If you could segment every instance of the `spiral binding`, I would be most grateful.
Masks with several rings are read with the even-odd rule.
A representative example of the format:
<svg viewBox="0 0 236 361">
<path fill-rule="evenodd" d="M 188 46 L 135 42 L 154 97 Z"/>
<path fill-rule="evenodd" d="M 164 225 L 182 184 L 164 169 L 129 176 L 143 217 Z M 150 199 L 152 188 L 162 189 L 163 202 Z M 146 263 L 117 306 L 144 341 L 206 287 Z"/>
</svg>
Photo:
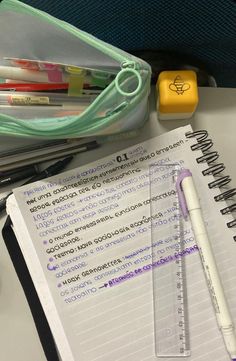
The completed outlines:
<svg viewBox="0 0 236 361">
<path fill-rule="evenodd" d="M 220 188 L 225 186 L 229 184 L 232 179 L 228 176 L 223 176 L 221 173 L 224 171 L 225 167 L 223 163 L 215 163 L 219 157 L 219 154 L 215 151 L 210 150 L 213 145 L 212 140 L 208 138 L 208 133 L 205 129 L 186 133 L 186 138 L 196 138 L 197 143 L 191 146 L 192 151 L 198 150 L 202 151 L 203 155 L 195 159 L 199 163 L 207 163 L 208 167 L 201 172 L 205 176 L 209 175 L 218 176 L 215 180 L 207 184 L 210 189 L 215 188 Z M 234 201 L 233 198 L 236 194 L 236 188 L 232 188 L 220 193 L 213 198 L 217 202 L 224 200 L 230 200 Z M 236 203 L 234 203 L 220 210 L 221 214 L 223 215 L 231 213 L 236 212 Z M 227 227 L 230 228 L 236 226 L 236 218 L 231 221 L 226 223 Z M 236 241 L 236 235 L 232 238 Z"/>
</svg>

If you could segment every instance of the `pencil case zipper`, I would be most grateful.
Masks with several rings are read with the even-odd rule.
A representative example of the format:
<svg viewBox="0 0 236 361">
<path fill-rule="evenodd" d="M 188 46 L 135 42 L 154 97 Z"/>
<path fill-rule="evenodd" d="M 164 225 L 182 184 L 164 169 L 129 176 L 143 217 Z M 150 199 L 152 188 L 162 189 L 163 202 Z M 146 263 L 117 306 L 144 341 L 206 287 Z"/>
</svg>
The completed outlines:
<svg viewBox="0 0 236 361">
<path fill-rule="evenodd" d="M 115 48 L 110 44 L 104 43 L 100 40 L 60 20 L 58 20 L 47 14 L 20 2 L 16 0 L 6 0 L 1 3 L 1 7 L 16 13 L 23 13 L 36 16 L 40 19 L 43 19 L 57 28 L 59 28 L 75 36 L 82 41 L 118 62 L 117 69 L 122 69 L 117 74 L 117 78 L 120 72 L 131 71 L 138 77 L 140 73 L 145 72 L 149 75 L 141 81 L 146 83 L 144 84 L 139 84 L 145 86 L 140 86 L 137 92 L 137 96 L 132 98 L 127 95 L 126 99 L 115 107 L 112 111 L 103 118 L 94 119 L 90 123 L 86 117 L 87 113 L 95 113 L 100 101 L 106 95 L 115 88 L 116 90 L 120 91 L 117 80 L 113 80 L 88 108 L 79 116 L 68 120 L 64 123 L 64 118 L 61 119 L 61 124 L 57 125 L 56 134 L 54 134 L 55 128 L 53 125 L 47 124 L 47 129 L 43 129 L 43 122 L 36 124 L 37 125 L 27 123 L 7 115 L 2 115 L 2 122 L 12 121 L 16 124 L 8 124 L 9 134 L 13 135 L 14 130 L 15 128 L 15 134 L 19 136 L 19 130 L 21 129 L 27 132 L 20 134 L 25 137 L 28 132 L 31 136 L 33 130 L 36 136 L 48 136 L 53 135 L 53 138 L 60 137 L 77 126 L 77 131 L 79 126 L 79 131 L 85 134 L 96 128 L 102 129 L 102 128 L 112 124 L 119 118 L 121 109 L 124 116 L 138 105 L 142 97 L 146 94 L 149 87 L 150 73 L 150 66 L 141 60 L 137 62 L 137 58 L 133 59 L 130 54 L 130 57 L 123 54 L 123 51 Z M 84 120 L 86 120 L 86 124 L 82 124 Z"/>
</svg>

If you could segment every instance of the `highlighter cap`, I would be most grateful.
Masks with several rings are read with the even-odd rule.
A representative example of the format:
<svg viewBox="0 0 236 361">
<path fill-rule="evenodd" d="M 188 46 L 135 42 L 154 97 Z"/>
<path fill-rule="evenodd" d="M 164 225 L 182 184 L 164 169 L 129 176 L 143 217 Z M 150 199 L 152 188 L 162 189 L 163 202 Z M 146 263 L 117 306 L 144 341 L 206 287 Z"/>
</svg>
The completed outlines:
<svg viewBox="0 0 236 361">
<path fill-rule="evenodd" d="M 159 97 L 159 102 L 158 106 L 160 114 L 168 115 L 168 114 L 172 115 L 176 114 L 176 119 L 181 114 L 189 115 L 189 118 L 195 110 L 197 106 L 198 102 L 198 92 L 196 72 L 189 70 L 178 70 L 176 71 L 164 71 L 160 73 L 157 83 L 157 89 Z"/>
</svg>

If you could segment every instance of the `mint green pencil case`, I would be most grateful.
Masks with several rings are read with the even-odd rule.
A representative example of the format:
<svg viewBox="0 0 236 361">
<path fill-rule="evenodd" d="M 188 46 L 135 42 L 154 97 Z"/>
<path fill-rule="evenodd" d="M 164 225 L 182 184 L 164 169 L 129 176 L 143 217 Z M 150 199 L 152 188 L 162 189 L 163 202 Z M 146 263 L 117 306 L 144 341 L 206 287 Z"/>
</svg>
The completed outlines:
<svg viewBox="0 0 236 361">
<path fill-rule="evenodd" d="M 9 66 L 9 59 L 23 59 L 32 64 L 43 64 L 46 70 L 47 65 L 58 64 L 69 71 L 68 76 L 79 81 L 80 76 L 89 75 L 95 85 L 103 85 L 102 90 L 93 96 L 89 96 L 89 101 L 86 107 L 82 108 L 77 113 L 75 108 L 76 96 L 73 100 L 73 107 L 67 106 L 66 111 L 58 112 L 40 105 L 32 107 L 22 106 L 18 103 L 8 106 L 0 104 L 0 135 L 24 137 L 34 137 L 48 139 L 99 136 L 106 136 L 128 132 L 132 132 L 142 126 L 148 117 L 148 99 L 150 88 L 151 68 L 146 62 L 98 39 L 87 33 L 80 30 L 69 24 L 16 0 L 3 0 L 0 4 L 0 32 L 5 35 L 1 37 L 0 50 L 0 79 L 4 73 L 2 66 Z M 84 94 L 77 98 L 79 104 Z M 48 82 L 52 79 L 51 73 Z M 20 83 L 19 79 L 14 81 Z"/>
</svg>

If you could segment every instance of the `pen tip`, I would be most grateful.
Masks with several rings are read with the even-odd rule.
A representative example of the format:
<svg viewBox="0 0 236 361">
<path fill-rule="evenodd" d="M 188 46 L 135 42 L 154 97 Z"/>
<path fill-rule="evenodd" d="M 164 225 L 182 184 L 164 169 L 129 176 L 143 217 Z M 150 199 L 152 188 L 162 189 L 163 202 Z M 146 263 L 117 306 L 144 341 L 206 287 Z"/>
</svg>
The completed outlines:
<svg viewBox="0 0 236 361">
<path fill-rule="evenodd" d="M 66 157 L 63 161 L 63 162 L 67 163 L 71 161 L 73 158 L 72 154 L 71 156 Z"/>
</svg>

